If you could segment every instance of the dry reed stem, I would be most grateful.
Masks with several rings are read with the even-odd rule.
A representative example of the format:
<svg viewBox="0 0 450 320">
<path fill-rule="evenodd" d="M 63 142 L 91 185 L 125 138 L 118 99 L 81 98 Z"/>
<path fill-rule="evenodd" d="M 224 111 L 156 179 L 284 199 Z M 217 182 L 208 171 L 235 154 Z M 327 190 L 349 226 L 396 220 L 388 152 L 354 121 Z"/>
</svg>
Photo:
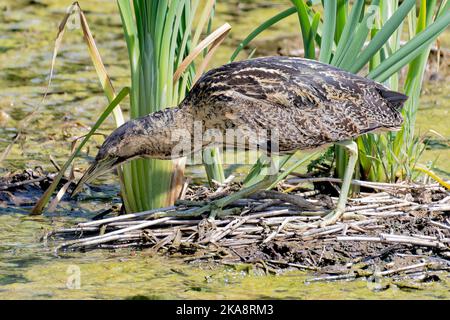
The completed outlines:
<svg viewBox="0 0 450 320">
<path fill-rule="evenodd" d="M 360 198 L 350 200 L 343 220 L 333 225 L 321 228 L 311 228 L 311 222 L 318 221 L 329 209 L 323 210 L 320 200 L 305 197 L 315 196 L 317 192 L 303 192 L 299 203 L 292 199 L 298 195 L 275 192 L 262 192 L 254 199 L 241 199 L 224 209 L 219 215 L 221 219 L 206 223 L 205 215 L 189 215 L 210 201 L 180 201 L 177 206 L 80 223 L 73 227 L 58 230 L 48 233 L 44 238 L 56 237 L 66 239 L 57 249 L 73 250 L 84 249 L 118 249 L 138 247 L 149 248 L 154 252 L 165 250 L 180 250 L 188 245 L 205 250 L 224 250 L 231 254 L 224 257 L 216 253 L 188 259 L 189 261 L 211 259 L 233 265 L 230 255 L 236 257 L 240 262 L 247 261 L 238 251 L 246 248 L 269 245 L 274 242 L 285 241 L 304 243 L 321 241 L 325 244 L 350 243 L 372 243 L 393 244 L 389 250 L 407 247 L 436 249 L 440 256 L 429 256 L 429 261 L 438 261 L 450 258 L 450 221 L 443 216 L 450 206 L 450 193 L 441 190 L 437 191 L 435 185 L 421 186 L 421 190 L 445 193 L 429 203 L 421 203 L 406 197 L 411 189 L 405 185 L 401 194 L 392 192 L 396 187 L 391 188 L 381 184 L 388 191 L 379 193 L 362 193 Z M 427 219 L 428 226 L 435 229 L 434 235 L 422 234 L 418 231 L 400 234 L 389 229 L 389 219 L 401 219 L 407 223 L 415 223 L 416 217 L 420 213 L 434 216 Z M 325 247 L 319 257 L 305 259 L 308 265 L 270 259 L 263 263 L 256 263 L 264 268 L 275 268 L 288 267 L 306 270 L 321 270 L 318 266 L 323 259 Z M 430 262 L 421 262 L 382 271 L 376 274 L 382 276 L 391 276 L 399 273 L 421 268 L 426 269 L 430 266 Z M 330 281 L 356 278 L 368 272 L 355 273 L 347 270 L 345 274 L 314 278 L 308 281 Z M 226 191 L 230 186 L 228 182 L 218 186 L 215 191 L 202 190 L 201 194 L 208 197 Z M 305 204 L 312 205 L 305 210 L 293 204 Z M 190 190 L 190 194 L 198 191 Z"/>
</svg>

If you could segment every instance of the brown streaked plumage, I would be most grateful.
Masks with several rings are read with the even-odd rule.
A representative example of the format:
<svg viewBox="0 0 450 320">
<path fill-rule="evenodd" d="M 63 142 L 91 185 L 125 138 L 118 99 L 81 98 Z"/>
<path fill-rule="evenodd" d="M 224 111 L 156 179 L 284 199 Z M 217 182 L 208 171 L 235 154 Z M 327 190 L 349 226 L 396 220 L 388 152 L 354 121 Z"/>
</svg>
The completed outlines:
<svg viewBox="0 0 450 320">
<path fill-rule="evenodd" d="M 390 90 L 377 82 L 352 74 L 326 64 L 307 59 L 284 57 L 266 57 L 231 63 L 212 70 L 203 75 L 178 107 L 166 109 L 141 118 L 129 121 L 115 131 L 106 139 L 97 156 L 95 162 L 82 178 L 76 190 L 85 182 L 99 174 L 119 164 L 136 157 L 148 157 L 164 159 L 173 158 L 172 149 L 178 141 L 171 136 L 178 129 L 185 129 L 192 137 L 194 134 L 193 123 L 197 121 L 201 122 L 202 130 L 215 129 L 224 134 L 226 129 L 238 129 L 241 134 L 249 140 L 253 139 L 255 133 L 265 132 L 269 129 L 277 129 L 279 136 L 279 153 L 291 153 L 301 149 L 312 149 L 326 144 L 346 141 L 366 133 L 382 129 L 389 130 L 398 130 L 402 124 L 401 109 L 408 96 Z M 263 142 L 257 140 L 257 147 L 270 148 L 269 141 Z M 236 147 L 249 148 L 248 143 Z M 196 152 L 193 146 L 189 152 Z"/>
<path fill-rule="evenodd" d="M 280 152 L 286 152 L 314 148 L 328 143 L 345 140 L 380 129 L 395 130 L 401 126 L 402 120 L 400 109 L 407 97 L 397 92 L 393 92 L 376 82 L 312 60 L 282 57 L 268 57 L 231 63 L 210 71 L 201 78 L 181 104 L 181 108 L 192 114 L 193 119 L 202 119 L 205 123 L 205 129 L 212 128 L 222 129 L 239 127 L 254 131 L 277 128 L 280 134 Z"/>
</svg>

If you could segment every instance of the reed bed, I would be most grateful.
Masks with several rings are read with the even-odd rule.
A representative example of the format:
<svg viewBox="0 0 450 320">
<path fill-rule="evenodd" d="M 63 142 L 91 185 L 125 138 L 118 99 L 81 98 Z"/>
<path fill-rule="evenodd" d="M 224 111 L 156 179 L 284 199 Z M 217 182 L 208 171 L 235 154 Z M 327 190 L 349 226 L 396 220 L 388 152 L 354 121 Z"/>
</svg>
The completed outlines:
<svg viewBox="0 0 450 320">
<path fill-rule="evenodd" d="M 228 61 L 237 60 L 259 34 L 293 14 L 298 15 L 305 58 L 316 59 L 354 73 L 365 73 L 368 78 L 382 82 L 393 90 L 403 91 L 410 97 L 404 109 L 405 124 L 400 132 L 381 135 L 366 135 L 357 139 L 360 157 L 355 177 L 378 182 L 395 182 L 397 178 L 413 180 L 423 173 L 430 175 L 429 168 L 418 163 L 426 144 L 413 133 L 424 71 L 432 44 L 450 23 L 450 1 L 421 0 L 419 7 L 417 0 L 374 0 L 369 2 L 341 0 L 312 1 L 292 0 L 292 7 L 278 13 L 257 27 L 240 42 Z M 130 60 L 130 72 L 131 88 L 125 87 L 116 95 L 89 28 L 86 17 L 77 1 L 73 4 L 60 25 L 57 35 L 49 80 L 51 80 L 56 57 L 64 32 L 66 23 L 71 15 L 78 15 L 90 55 L 109 104 L 92 128 L 73 151 L 56 178 L 32 210 L 32 214 L 42 214 L 56 190 L 59 182 L 74 160 L 108 115 L 112 112 L 118 127 L 124 120 L 119 105 L 126 96 L 130 96 L 131 118 L 142 116 L 180 103 L 201 74 L 207 70 L 207 66 L 217 48 L 225 38 L 231 27 L 228 23 L 213 31 L 211 27 L 216 4 L 215 0 L 154 1 L 150 4 L 141 0 L 119 0 L 118 4 Z M 175 164 L 171 161 L 149 160 L 139 159 L 124 165 L 119 173 L 123 199 L 127 213 L 167 206 L 174 203 L 183 182 L 184 160 L 180 160 Z M 216 180 L 223 182 L 225 178 L 218 149 L 206 149 L 203 154 L 208 181 Z M 249 187 L 263 179 L 267 170 L 267 163 L 260 159 L 252 168 L 244 181 L 244 186 Z M 336 147 L 332 156 L 335 176 L 342 177 L 347 164 L 347 158 L 341 147 Z M 58 191 L 47 211 L 53 211 L 67 189 L 68 184 Z M 403 89 L 399 87 L 399 73 L 407 65 L 408 70 Z M 282 168 L 287 164 L 291 155 L 273 159 Z M 402 37 L 403 26 L 406 22 L 408 27 L 407 37 Z M 253 55 L 253 51 L 241 58 L 247 58 Z M 10 146 L 0 158 L 5 158 Z M 204 33 L 209 34 L 200 42 Z"/>
<path fill-rule="evenodd" d="M 351 272 L 352 277 L 357 276 L 349 265 L 355 265 L 384 256 L 388 251 L 390 256 L 403 257 L 398 272 L 387 266 L 381 275 L 393 275 L 404 271 L 430 268 L 434 270 L 450 267 L 450 193 L 438 184 L 396 184 L 367 182 L 354 180 L 353 184 L 366 189 L 357 197 L 350 199 L 343 220 L 333 225 L 325 227 L 312 227 L 311 223 L 318 221 L 337 203 L 337 198 L 328 196 L 316 190 L 305 190 L 294 193 L 284 192 L 299 183 L 339 183 L 340 179 L 289 177 L 278 185 L 278 190 L 260 192 L 246 199 L 240 199 L 224 209 L 216 220 L 210 221 L 206 216 L 194 216 L 190 214 L 213 199 L 217 199 L 238 188 L 238 184 L 220 184 L 214 189 L 196 186 L 188 187 L 183 199 L 174 206 L 132 214 L 121 215 L 79 223 L 69 228 L 55 230 L 45 235 L 44 240 L 55 245 L 56 254 L 65 254 L 74 250 L 108 249 L 113 250 L 128 248 L 143 250 L 152 254 L 165 253 L 180 255 L 188 262 L 199 261 L 213 261 L 229 265 L 245 263 L 252 263 L 273 270 L 292 268 L 305 270 L 326 271 L 331 266 L 338 266 Z M 421 263 L 420 267 L 408 268 Z M 325 280 L 339 280 L 332 277 Z"/>
</svg>

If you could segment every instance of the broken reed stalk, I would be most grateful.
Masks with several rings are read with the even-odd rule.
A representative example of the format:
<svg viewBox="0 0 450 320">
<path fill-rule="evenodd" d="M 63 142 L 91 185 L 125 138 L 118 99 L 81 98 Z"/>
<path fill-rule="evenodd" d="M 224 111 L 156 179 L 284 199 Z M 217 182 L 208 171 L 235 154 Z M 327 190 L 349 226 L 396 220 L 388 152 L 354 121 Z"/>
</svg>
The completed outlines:
<svg viewBox="0 0 450 320">
<path fill-rule="evenodd" d="M 65 250 L 94 249 L 146 248 L 156 251 L 192 246 L 199 248 L 222 248 L 230 251 L 232 256 L 237 257 L 236 251 L 245 248 L 269 245 L 275 242 L 292 242 L 311 243 L 322 240 L 324 244 L 355 243 L 377 243 L 410 247 L 432 248 L 443 257 L 450 256 L 450 221 L 443 219 L 442 213 L 450 210 L 450 194 L 444 190 L 436 191 L 436 185 L 421 186 L 421 190 L 441 193 L 439 197 L 427 204 L 419 203 L 409 197 L 406 185 L 401 194 L 395 187 L 382 184 L 388 191 L 376 194 L 365 194 L 360 198 L 350 199 L 343 221 L 331 226 L 320 228 L 311 228 L 311 222 L 317 221 L 330 210 L 322 207 L 314 192 L 304 192 L 307 196 L 301 198 L 297 195 L 269 191 L 261 192 L 249 199 L 237 199 L 218 214 L 219 219 L 214 221 L 205 220 L 203 214 L 209 212 L 208 200 L 191 202 L 185 200 L 175 206 L 80 223 L 74 227 L 54 231 L 46 235 L 45 239 L 54 238 L 65 240 L 56 247 L 56 253 Z M 427 211 L 434 218 L 428 218 L 427 225 L 435 231 L 433 235 L 421 234 L 419 227 L 409 234 L 400 234 L 391 230 L 389 226 L 389 219 L 399 219 L 412 225 L 416 222 L 416 214 Z M 286 261 L 283 266 L 307 269 L 303 265 Z M 220 193 L 229 186 L 219 184 Z M 310 270 L 317 270 L 318 266 L 311 262 Z M 354 275 L 347 274 L 342 279 L 354 278 Z M 283 263 L 274 263 L 273 267 L 281 267 Z M 208 194 L 216 196 L 217 190 Z M 238 256 L 238 260 L 242 262 L 242 257 Z M 330 198 L 334 204 L 336 199 Z M 226 264 L 231 262 L 223 259 Z M 336 275 L 336 280 L 342 277 Z"/>
</svg>

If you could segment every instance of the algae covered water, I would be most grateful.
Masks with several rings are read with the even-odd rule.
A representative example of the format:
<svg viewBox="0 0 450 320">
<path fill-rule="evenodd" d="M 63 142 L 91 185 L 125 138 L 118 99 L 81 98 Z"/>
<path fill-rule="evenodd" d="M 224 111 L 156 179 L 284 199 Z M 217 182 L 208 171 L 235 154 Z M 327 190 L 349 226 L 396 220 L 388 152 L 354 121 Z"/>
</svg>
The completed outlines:
<svg viewBox="0 0 450 320">
<path fill-rule="evenodd" d="M 40 239 L 49 230 L 89 219 L 119 200 L 114 197 L 118 189 L 115 177 L 109 174 L 100 181 L 107 186 L 90 196 L 86 196 L 79 203 L 63 202 L 55 213 L 41 217 L 31 217 L 26 213 L 30 206 L 12 207 L 0 206 L 0 299 L 92 299 L 117 298 L 140 299 L 330 299 L 381 299 L 450 298 L 450 281 L 448 275 L 442 274 L 439 281 L 419 285 L 395 284 L 386 279 L 374 279 L 325 283 L 307 281 L 315 277 L 312 273 L 291 271 L 276 275 L 266 275 L 250 266 L 227 267 L 210 264 L 188 264 L 181 259 L 156 256 L 150 252 L 126 250 L 70 253 L 55 257 L 52 244 L 45 245 Z M 69 154 L 71 138 L 84 134 L 107 103 L 102 93 L 83 41 L 81 31 L 76 29 L 67 31 L 57 60 L 55 75 L 49 97 L 39 109 L 6 160 L 0 166 L 0 175 L 13 171 L 39 167 L 51 171 L 55 170 L 49 156 L 61 166 Z M 0 0 L 0 152 L 5 148 L 17 132 L 20 120 L 38 105 L 45 89 L 57 27 L 70 3 L 56 0 L 22 1 Z M 128 63 L 118 12 L 114 1 L 81 1 L 108 72 L 118 90 L 129 82 Z M 286 1 L 279 1 L 275 4 L 264 1 L 227 1 L 218 5 L 215 25 L 226 21 L 233 25 L 233 29 L 223 48 L 219 50 L 212 67 L 226 62 L 236 44 L 257 25 L 288 5 Z M 449 82 L 445 69 L 434 82 L 426 82 L 417 124 L 421 134 L 432 128 L 448 141 L 450 134 L 448 125 L 449 101 Z M 297 42 L 298 22 L 294 16 L 286 22 L 276 26 L 257 40 L 261 54 L 272 54 L 289 49 L 285 37 Z M 444 144 L 436 142 L 424 155 L 424 161 L 434 161 L 439 173 L 448 178 L 450 169 L 450 152 Z M 91 150 L 77 161 L 76 166 L 84 169 L 95 153 L 94 143 L 90 143 Z M 448 30 L 441 39 L 441 45 L 448 48 L 450 38 Z M 201 168 L 194 167 L 187 174 L 196 177 L 202 176 Z M 110 118 L 101 129 L 106 134 L 114 127 Z"/>
<path fill-rule="evenodd" d="M 1 261 L 0 266 L 0 298 L 5 299 L 112 299 L 116 298 L 139 299 L 420 299 L 448 299 L 450 295 L 450 282 L 445 274 L 441 276 L 442 281 L 422 284 L 421 286 L 405 283 L 401 286 L 392 284 L 389 279 L 372 279 L 347 282 L 307 283 L 314 275 L 302 272 L 292 271 L 277 275 L 266 275 L 248 265 L 233 267 L 221 267 L 210 264 L 189 265 L 179 260 L 152 256 L 146 251 L 134 252 L 126 250 L 117 252 L 97 251 L 86 253 L 72 253 L 56 258 L 50 248 L 43 247 L 39 239 L 45 228 L 65 223 L 63 218 L 34 218 L 12 215 L 1 215 L 0 220 Z"/>
</svg>

